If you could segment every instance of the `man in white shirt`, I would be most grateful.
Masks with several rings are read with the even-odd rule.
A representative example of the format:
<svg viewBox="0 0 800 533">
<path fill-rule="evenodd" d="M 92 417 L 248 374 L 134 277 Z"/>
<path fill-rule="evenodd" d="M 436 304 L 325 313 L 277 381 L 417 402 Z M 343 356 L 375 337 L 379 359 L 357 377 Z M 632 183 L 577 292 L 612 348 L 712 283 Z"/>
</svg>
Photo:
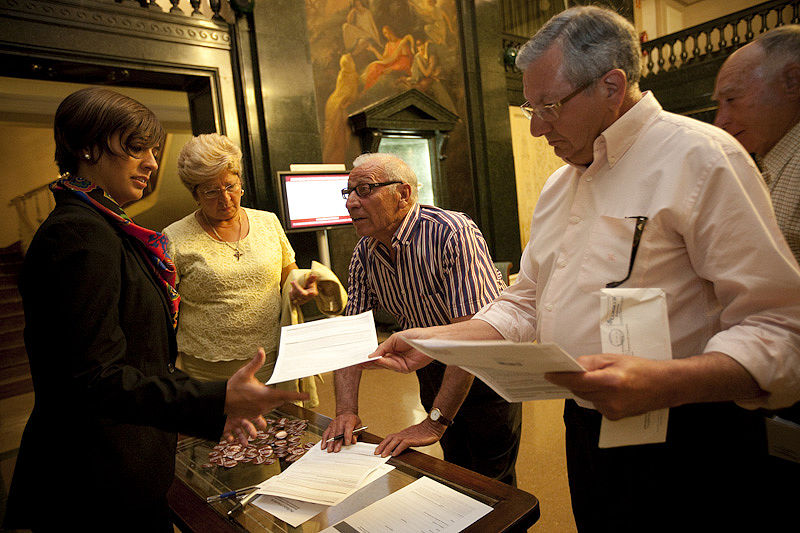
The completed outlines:
<svg viewBox="0 0 800 533">
<path fill-rule="evenodd" d="M 557 342 L 589 370 L 585 373 L 551 374 L 548 379 L 573 391 L 579 402 L 566 401 L 565 418 L 570 489 L 576 522 L 580 531 L 640 531 L 724 529 L 768 524 L 775 516 L 763 508 L 766 503 L 789 497 L 782 487 L 772 486 L 760 468 L 765 457 L 763 418 L 746 408 L 787 406 L 800 399 L 800 270 L 778 228 L 765 187 L 751 157 L 728 135 L 714 126 L 664 112 L 653 95 L 639 92 L 640 50 L 634 26 L 614 12 L 595 7 L 577 7 L 556 15 L 518 52 L 517 64 L 524 72 L 525 112 L 531 116 L 531 134 L 544 137 L 567 164 L 550 177 L 538 201 L 517 282 L 467 322 L 398 333 L 379 347 L 377 364 L 405 372 L 426 364 L 429 360 L 402 340 L 405 336 Z M 659 287 L 666 293 L 673 359 L 668 362 L 601 352 L 598 290 L 617 281 L 621 287 Z M 616 419 L 671 407 L 667 443 L 604 449 L 596 447 L 601 415 Z M 632 244 L 639 224 L 644 225 L 635 257 Z"/>
</svg>

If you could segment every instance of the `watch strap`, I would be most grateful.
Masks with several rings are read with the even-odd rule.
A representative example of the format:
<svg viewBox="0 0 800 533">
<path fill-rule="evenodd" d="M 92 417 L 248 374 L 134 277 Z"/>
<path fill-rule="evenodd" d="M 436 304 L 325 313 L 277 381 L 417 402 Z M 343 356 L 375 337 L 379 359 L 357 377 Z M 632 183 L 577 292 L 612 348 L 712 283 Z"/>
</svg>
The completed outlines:
<svg viewBox="0 0 800 533">
<path fill-rule="evenodd" d="M 443 425 L 448 426 L 452 425 L 453 421 L 444 416 L 438 408 L 434 407 L 429 415 L 430 419 L 435 422 Z"/>
</svg>

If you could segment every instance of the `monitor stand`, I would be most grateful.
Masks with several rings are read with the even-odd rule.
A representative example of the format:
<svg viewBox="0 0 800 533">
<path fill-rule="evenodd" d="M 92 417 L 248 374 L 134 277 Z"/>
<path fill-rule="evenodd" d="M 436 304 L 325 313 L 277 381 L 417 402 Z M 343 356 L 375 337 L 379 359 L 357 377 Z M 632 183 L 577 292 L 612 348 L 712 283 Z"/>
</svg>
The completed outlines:
<svg viewBox="0 0 800 533">
<path fill-rule="evenodd" d="M 330 255 L 328 241 L 327 233 L 327 229 L 316 230 L 319 262 L 328 268 L 331 269 Z"/>
</svg>

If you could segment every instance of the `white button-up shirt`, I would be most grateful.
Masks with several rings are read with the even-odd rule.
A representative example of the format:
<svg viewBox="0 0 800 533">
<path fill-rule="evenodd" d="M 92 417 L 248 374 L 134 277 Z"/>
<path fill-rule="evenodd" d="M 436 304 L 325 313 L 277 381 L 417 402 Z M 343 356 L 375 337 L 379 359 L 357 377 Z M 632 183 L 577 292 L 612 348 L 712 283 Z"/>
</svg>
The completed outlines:
<svg viewBox="0 0 800 533">
<path fill-rule="evenodd" d="M 574 356 L 601 353 L 599 289 L 627 277 L 636 220 L 627 217 L 648 217 L 630 278 L 620 287 L 658 287 L 666 292 L 673 357 L 681 358 L 712 351 L 723 352 L 740 363 L 770 396 L 747 406 L 783 407 L 800 399 L 800 270 L 777 226 L 766 187 L 750 157 L 732 137 L 714 126 L 663 111 L 653 95 L 646 92 L 642 99 L 599 136 L 594 145 L 594 161 L 587 167 L 566 165 L 551 175 L 537 203 L 517 282 L 475 316 L 496 328 L 507 340 L 556 342 Z"/>
</svg>

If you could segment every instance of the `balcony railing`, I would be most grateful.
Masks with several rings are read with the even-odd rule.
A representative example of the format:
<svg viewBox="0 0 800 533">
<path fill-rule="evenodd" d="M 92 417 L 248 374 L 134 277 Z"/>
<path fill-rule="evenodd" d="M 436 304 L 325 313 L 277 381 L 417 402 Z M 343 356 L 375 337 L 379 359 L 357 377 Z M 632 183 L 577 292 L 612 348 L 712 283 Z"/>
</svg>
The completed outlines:
<svg viewBox="0 0 800 533">
<path fill-rule="evenodd" d="M 759 34 L 776 27 L 789 23 L 800 23 L 800 0 L 773 0 L 646 42 L 642 44 L 643 61 L 642 70 L 642 78 L 674 70 L 686 65 L 694 64 L 726 55 L 754 39 Z M 520 73 L 514 64 L 518 50 L 527 38 L 505 32 L 502 36 L 503 58 L 505 70 L 509 73 Z"/>
<path fill-rule="evenodd" d="M 131 7 L 138 7 L 156 12 L 165 12 L 177 16 L 189 16 L 221 23 L 232 22 L 234 14 L 228 1 L 216 0 L 168 0 L 124 0 L 107 0 L 107 3 L 114 3 Z M 244 1 L 238 4 L 246 4 Z"/>
<path fill-rule="evenodd" d="M 646 58 L 644 62 L 642 76 L 645 77 L 674 70 L 684 65 L 691 64 L 728 54 L 737 48 L 751 41 L 759 34 L 783 24 L 800 22 L 800 0 L 773 0 L 733 13 L 696 26 L 649 41 L 642 44 L 642 51 Z"/>
</svg>

